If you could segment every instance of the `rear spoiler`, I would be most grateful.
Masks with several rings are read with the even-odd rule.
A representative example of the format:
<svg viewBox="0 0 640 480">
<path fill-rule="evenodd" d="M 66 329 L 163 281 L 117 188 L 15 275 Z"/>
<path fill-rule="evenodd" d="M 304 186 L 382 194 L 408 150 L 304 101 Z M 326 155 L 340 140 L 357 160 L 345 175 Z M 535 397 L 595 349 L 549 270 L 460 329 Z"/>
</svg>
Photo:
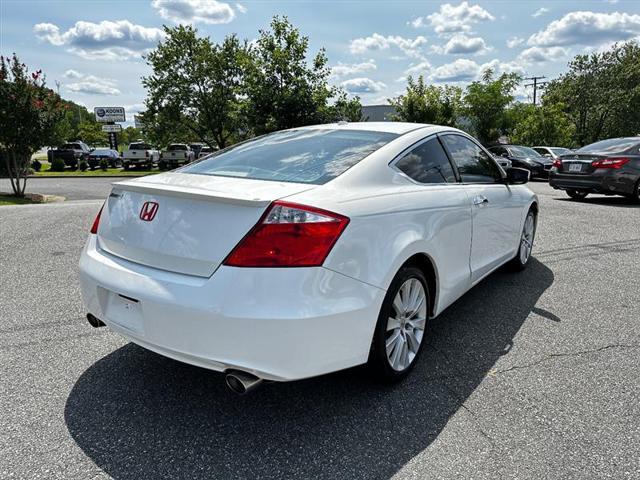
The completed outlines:
<svg viewBox="0 0 640 480">
<path fill-rule="evenodd" d="M 165 185 L 154 184 L 141 182 L 131 183 L 124 181 L 122 182 L 113 182 L 113 194 L 123 190 L 151 194 L 157 194 L 176 197 L 226 203 L 231 204 L 251 206 L 257 207 L 262 206 L 267 207 L 272 201 L 267 199 L 253 198 L 247 195 L 241 195 L 207 189 L 203 189 L 183 186 Z"/>
</svg>

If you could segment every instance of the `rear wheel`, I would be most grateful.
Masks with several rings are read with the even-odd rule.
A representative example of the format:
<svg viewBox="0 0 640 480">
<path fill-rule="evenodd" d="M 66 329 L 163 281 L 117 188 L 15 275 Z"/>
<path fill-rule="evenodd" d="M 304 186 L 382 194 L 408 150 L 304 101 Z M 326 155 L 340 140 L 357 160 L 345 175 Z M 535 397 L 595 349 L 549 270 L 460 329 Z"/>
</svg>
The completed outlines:
<svg viewBox="0 0 640 480">
<path fill-rule="evenodd" d="M 416 267 L 408 266 L 402 268 L 395 277 L 386 295 L 378 318 L 368 362 L 368 366 L 375 378 L 385 382 L 393 382 L 398 381 L 405 377 L 413 367 L 422 349 L 423 340 L 429 309 L 429 294 L 426 280 L 422 271 Z"/>
<path fill-rule="evenodd" d="M 124 170 L 128 170 L 130 165 L 129 162 L 124 162 L 123 164 L 123 168 Z"/>
<path fill-rule="evenodd" d="M 581 191 L 575 190 L 568 190 L 565 192 L 569 195 L 568 196 L 575 200 L 582 200 L 586 198 L 588 194 L 588 192 Z"/>
<path fill-rule="evenodd" d="M 520 242 L 517 254 L 507 265 L 514 271 L 521 271 L 525 269 L 529 262 L 531 255 L 536 229 L 536 215 L 534 211 L 530 210 L 527 215 L 524 224 L 520 239 Z"/>
<path fill-rule="evenodd" d="M 636 203 L 640 204 L 640 179 L 636 184 L 634 190 L 634 191 L 630 196 L 631 200 L 635 202 Z"/>
</svg>

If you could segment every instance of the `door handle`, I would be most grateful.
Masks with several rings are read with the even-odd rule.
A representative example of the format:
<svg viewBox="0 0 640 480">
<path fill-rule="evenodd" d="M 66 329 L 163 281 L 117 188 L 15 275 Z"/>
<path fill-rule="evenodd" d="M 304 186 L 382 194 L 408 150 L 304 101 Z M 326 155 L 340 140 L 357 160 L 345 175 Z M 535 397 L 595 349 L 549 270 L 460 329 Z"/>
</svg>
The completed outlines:
<svg viewBox="0 0 640 480">
<path fill-rule="evenodd" d="M 473 204 L 476 206 L 480 206 L 485 205 L 489 203 L 489 200 L 485 197 L 481 195 L 479 195 L 473 198 Z"/>
</svg>

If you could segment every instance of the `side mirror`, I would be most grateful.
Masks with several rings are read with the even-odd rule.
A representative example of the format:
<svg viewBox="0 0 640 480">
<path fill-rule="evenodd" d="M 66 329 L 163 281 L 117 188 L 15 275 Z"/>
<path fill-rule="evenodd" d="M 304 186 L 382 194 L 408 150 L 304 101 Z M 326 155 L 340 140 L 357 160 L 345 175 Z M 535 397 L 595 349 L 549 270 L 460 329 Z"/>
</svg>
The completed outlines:
<svg viewBox="0 0 640 480">
<path fill-rule="evenodd" d="M 528 183 L 530 178 L 530 174 L 529 170 L 521 168 L 514 167 L 506 169 L 507 177 L 507 183 L 512 185 L 523 184 Z"/>
<path fill-rule="evenodd" d="M 548 158 L 552 158 L 552 155 L 548 153 L 546 153 L 542 156 Z"/>
</svg>

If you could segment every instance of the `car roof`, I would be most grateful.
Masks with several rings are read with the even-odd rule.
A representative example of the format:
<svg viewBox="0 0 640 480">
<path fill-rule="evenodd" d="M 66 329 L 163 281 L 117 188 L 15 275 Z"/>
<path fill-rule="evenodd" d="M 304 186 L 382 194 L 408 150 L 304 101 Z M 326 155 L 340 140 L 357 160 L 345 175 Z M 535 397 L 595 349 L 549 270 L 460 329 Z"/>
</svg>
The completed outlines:
<svg viewBox="0 0 640 480">
<path fill-rule="evenodd" d="M 304 129 L 336 129 L 355 130 L 372 131 L 394 133 L 401 135 L 421 128 L 432 127 L 435 129 L 449 128 L 451 127 L 440 127 L 436 125 L 404 122 L 350 122 L 343 121 L 334 123 L 314 125 L 299 128 Z"/>
</svg>

